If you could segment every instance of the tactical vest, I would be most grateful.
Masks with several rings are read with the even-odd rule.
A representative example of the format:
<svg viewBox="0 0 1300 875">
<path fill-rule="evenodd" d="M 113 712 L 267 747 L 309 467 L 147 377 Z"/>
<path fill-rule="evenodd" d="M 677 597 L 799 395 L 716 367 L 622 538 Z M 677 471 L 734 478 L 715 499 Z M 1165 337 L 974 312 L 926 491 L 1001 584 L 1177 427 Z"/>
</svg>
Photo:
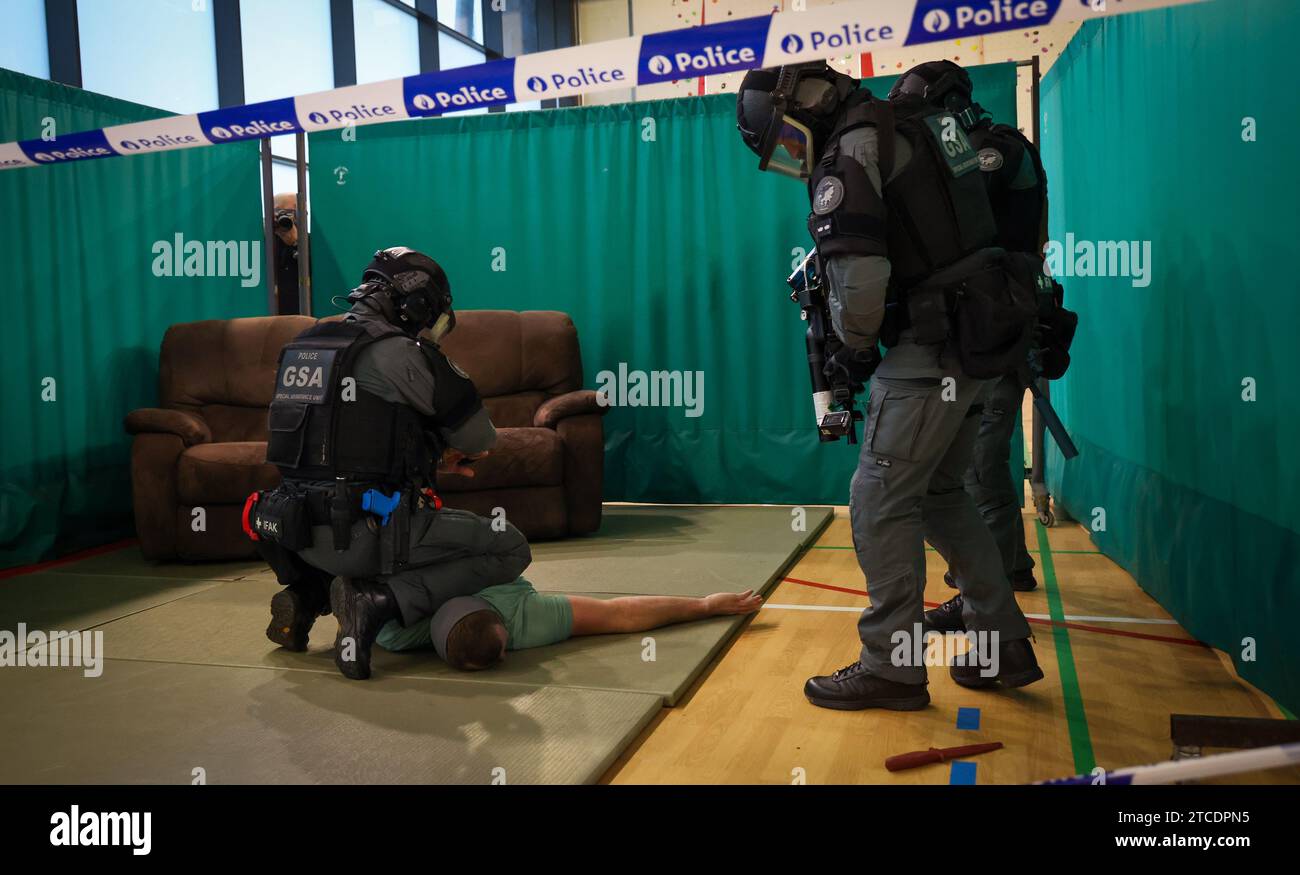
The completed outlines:
<svg viewBox="0 0 1300 875">
<path fill-rule="evenodd" d="M 893 285 L 905 291 L 937 271 L 978 250 L 992 245 L 998 231 L 979 167 L 979 157 L 953 113 L 934 108 L 920 100 L 881 101 L 862 90 L 851 97 L 808 184 L 813 211 L 808 225 L 822 258 L 843 254 L 887 255 L 891 263 Z M 883 199 L 876 192 L 861 163 L 840 151 L 840 138 L 851 130 L 870 125 L 878 129 L 880 174 L 883 182 Z M 911 146 L 912 158 L 893 179 L 895 132 Z"/>
<path fill-rule="evenodd" d="M 394 486 L 431 481 L 443 448 L 432 430 L 436 427 L 455 429 L 483 406 L 471 381 L 436 348 L 420 344 L 433 373 L 435 422 L 411 407 L 384 399 L 358 386 L 353 375 L 360 351 L 383 338 L 406 335 L 396 328 L 374 319 L 319 323 L 296 337 L 281 353 L 269 416 L 270 438 L 266 459 L 277 466 L 286 480 L 346 480 L 353 483 Z"/>
<path fill-rule="evenodd" d="M 1046 176 L 1038 151 L 1018 129 L 1002 124 L 983 124 L 970 131 L 969 138 L 977 152 L 997 227 L 997 245 L 1009 251 L 1041 253 L 1047 230 L 1043 227 L 1047 190 Z M 1015 189 L 1011 186 L 1018 175 L 1026 154 L 1031 158 L 1037 178 L 1037 184 L 1031 188 Z"/>
</svg>

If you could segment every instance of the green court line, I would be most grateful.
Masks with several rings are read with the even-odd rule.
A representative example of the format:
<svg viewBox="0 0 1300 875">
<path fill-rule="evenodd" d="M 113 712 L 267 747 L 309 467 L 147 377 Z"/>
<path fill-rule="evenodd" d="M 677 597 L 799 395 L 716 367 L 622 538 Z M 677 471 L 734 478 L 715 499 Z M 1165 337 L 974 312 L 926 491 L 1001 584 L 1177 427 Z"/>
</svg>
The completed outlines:
<svg viewBox="0 0 1300 875">
<path fill-rule="evenodd" d="M 1053 635 L 1070 739 L 1076 774 L 1088 774 L 1097 766 L 1093 749 L 1076 667 L 1074 662 L 1068 628 L 1064 625 L 1065 616 L 1052 558 L 1052 552 L 1045 527 L 1036 519 L 1035 523 L 1041 556 L 1040 562 L 1053 630 Z"/>
</svg>

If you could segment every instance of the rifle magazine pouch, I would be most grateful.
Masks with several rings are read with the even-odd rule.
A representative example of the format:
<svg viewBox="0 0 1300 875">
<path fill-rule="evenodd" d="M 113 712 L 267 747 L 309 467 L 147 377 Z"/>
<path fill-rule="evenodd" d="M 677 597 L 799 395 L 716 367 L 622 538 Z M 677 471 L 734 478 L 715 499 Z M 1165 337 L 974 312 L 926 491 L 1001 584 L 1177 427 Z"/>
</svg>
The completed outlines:
<svg viewBox="0 0 1300 875">
<path fill-rule="evenodd" d="M 297 552 L 311 545 L 312 538 L 306 496 L 302 493 L 282 485 L 274 490 L 263 492 L 250 513 L 250 526 L 258 535 L 260 539 L 277 543 L 286 550 Z"/>
<path fill-rule="evenodd" d="M 906 301 L 909 322 L 915 342 L 919 344 L 935 344 L 944 342 L 949 338 L 951 331 L 947 290 L 941 287 L 920 287 L 909 293 Z"/>
<path fill-rule="evenodd" d="M 1078 324 L 1078 314 L 1063 307 L 1057 307 L 1046 317 L 1041 319 L 1045 329 L 1044 333 L 1045 343 L 1038 355 L 1044 379 L 1059 380 L 1065 373 L 1071 361 L 1069 352 Z"/>
<path fill-rule="evenodd" d="M 996 379 L 1013 372 L 1024 362 L 1031 342 L 1037 315 L 1035 291 L 1026 288 L 1008 272 L 1003 264 L 994 262 L 973 273 L 961 284 L 956 311 L 956 328 L 958 352 L 963 372 L 976 379 Z"/>
</svg>

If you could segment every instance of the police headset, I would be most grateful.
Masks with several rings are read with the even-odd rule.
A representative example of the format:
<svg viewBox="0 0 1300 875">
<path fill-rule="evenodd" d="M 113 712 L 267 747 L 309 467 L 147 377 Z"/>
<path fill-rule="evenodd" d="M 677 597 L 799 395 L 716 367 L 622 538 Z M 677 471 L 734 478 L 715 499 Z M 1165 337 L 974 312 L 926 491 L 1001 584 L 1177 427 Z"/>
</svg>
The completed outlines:
<svg viewBox="0 0 1300 875">
<path fill-rule="evenodd" d="M 434 315 L 439 308 L 439 302 L 435 299 L 436 291 L 429 286 L 435 284 L 433 277 L 429 276 L 429 285 L 408 291 L 399 288 L 394 282 L 388 270 L 398 266 L 397 259 L 386 250 L 378 250 L 373 259 L 384 265 L 383 269 L 374 267 L 367 269 L 379 275 L 362 283 L 347 296 L 348 301 L 354 303 L 368 296 L 381 291 L 386 292 L 396 307 L 398 317 L 405 323 L 416 326 L 417 330 L 428 327 L 435 341 L 446 335 L 455 325 L 455 317 L 450 305 L 450 295 L 447 295 L 447 306 L 435 319 Z"/>
</svg>

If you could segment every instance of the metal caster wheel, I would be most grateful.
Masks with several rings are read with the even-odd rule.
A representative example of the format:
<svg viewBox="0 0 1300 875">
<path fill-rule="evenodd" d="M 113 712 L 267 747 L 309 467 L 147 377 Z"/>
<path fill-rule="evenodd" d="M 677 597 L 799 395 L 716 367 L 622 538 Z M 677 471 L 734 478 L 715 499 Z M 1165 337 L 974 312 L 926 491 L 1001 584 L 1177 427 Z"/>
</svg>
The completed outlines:
<svg viewBox="0 0 1300 875">
<path fill-rule="evenodd" d="M 1038 513 L 1038 518 L 1044 527 L 1050 528 L 1054 526 L 1055 522 L 1055 514 L 1050 510 L 1049 510 Z"/>
</svg>

